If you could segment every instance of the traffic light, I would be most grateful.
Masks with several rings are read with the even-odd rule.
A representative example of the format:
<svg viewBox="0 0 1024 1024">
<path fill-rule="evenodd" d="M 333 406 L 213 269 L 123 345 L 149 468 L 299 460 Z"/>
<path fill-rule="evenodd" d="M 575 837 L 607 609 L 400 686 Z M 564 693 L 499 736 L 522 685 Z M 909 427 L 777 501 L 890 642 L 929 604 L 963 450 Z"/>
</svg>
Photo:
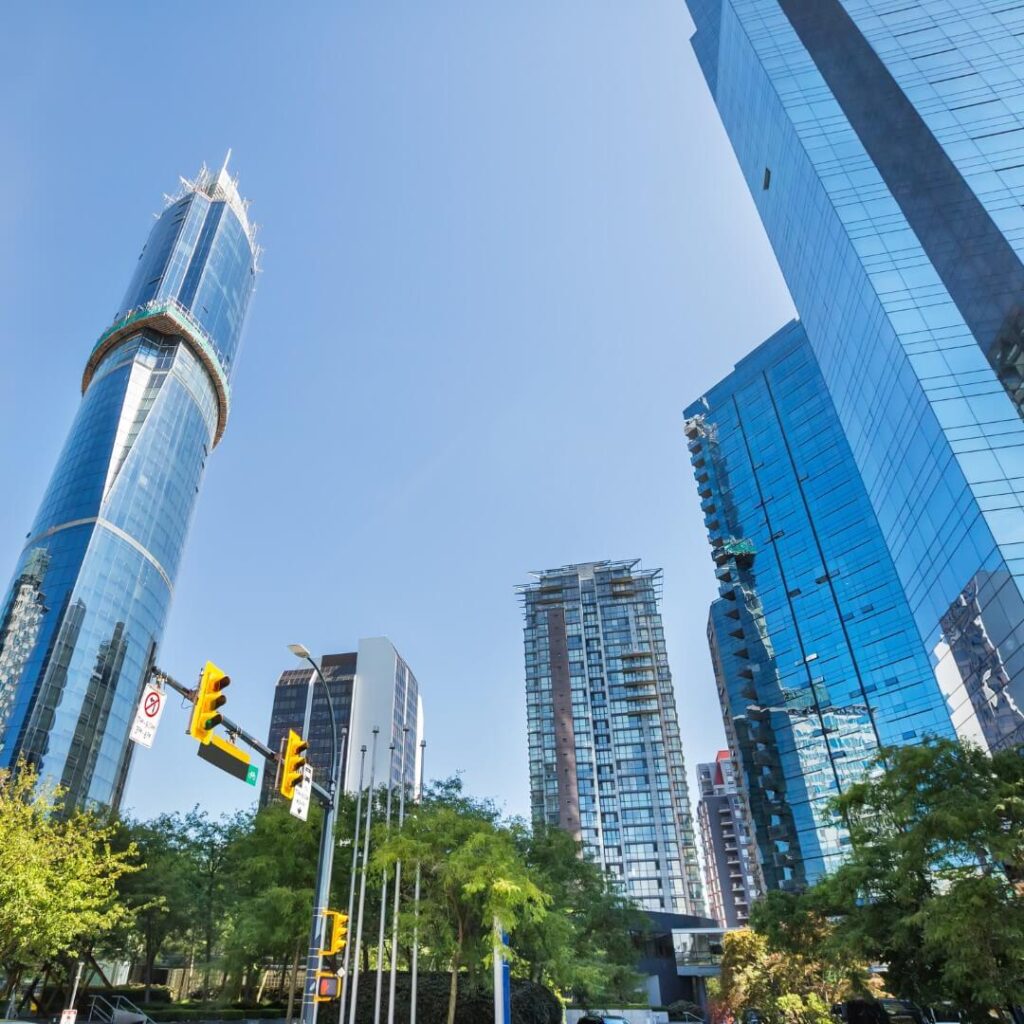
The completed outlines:
<svg viewBox="0 0 1024 1024">
<path fill-rule="evenodd" d="M 313 1000 L 318 1003 L 333 1001 L 340 998 L 342 988 L 341 981 L 337 973 L 322 971 L 316 974 L 316 993 Z"/>
<path fill-rule="evenodd" d="M 281 768 L 279 791 L 284 798 L 289 799 L 293 797 L 296 785 L 301 782 L 303 775 L 303 768 L 307 762 L 305 755 L 309 745 L 295 730 L 289 730 L 284 756 Z"/>
<path fill-rule="evenodd" d="M 338 911 L 324 910 L 325 923 L 324 934 L 325 941 L 329 933 L 330 939 L 324 942 L 324 947 L 320 951 L 321 956 L 334 956 L 343 950 L 347 941 L 348 915 Z"/>
<path fill-rule="evenodd" d="M 230 683 L 230 678 L 209 660 L 204 667 L 197 690 L 189 731 L 190 736 L 206 745 L 210 742 L 213 729 L 222 722 L 223 718 L 218 709 L 224 705 L 227 699 L 223 692 Z"/>
</svg>

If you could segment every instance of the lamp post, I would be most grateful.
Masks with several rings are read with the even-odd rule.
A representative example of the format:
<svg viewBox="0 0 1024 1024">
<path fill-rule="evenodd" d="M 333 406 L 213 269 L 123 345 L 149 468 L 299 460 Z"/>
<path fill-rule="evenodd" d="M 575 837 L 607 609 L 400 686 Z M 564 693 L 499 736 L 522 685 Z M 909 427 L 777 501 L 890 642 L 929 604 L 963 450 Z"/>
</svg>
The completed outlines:
<svg viewBox="0 0 1024 1024">
<path fill-rule="evenodd" d="M 410 1007 L 409 1024 L 416 1024 L 417 1002 L 419 937 L 418 933 L 421 883 L 421 863 L 417 860 L 416 867 L 414 897 L 414 919 L 412 945 Z M 416 801 L 418 805 L 422 802 L 424 788 L 425 740 L 420 740 L 420 757 L 418 791 Z"/>
<path fill-rule="evenodd" d="M 364 919 L 366 886 L 373 807 L 373 789 L 378 735 L 380 731 L 379 727 L 374 727 L 372 734 L 369 781 L 367 796 L 366 821 L 363 838 L 362 873 L 361 871 L 355 945 L 353 960 L 349 1022 L 357 1024 L 358 989 L 360 973 L 360 960 Z"/>
<path fill-rule="evenodd" d="M 383 948 L 387 902 L 388 880 L 388 871 L 386 867 L 382 873 L 382 879 L 377 956 L 376 983 L 373 1016 L 373 1024 L 379 1024 L 382 992 Z M 393 741 L 389 747 L 390 751 L 388 773 L 386 811 L 386 835 L 390 832 L 391 827 L 394 765 L 396 748 Z"/>
<path fill-rule="evenodd" d="M 358 863 L 364 772 L 367 748 L 364 743 L 360 748 L 360 766 L 353 846 L 349 897 L 347 911 L 347 916 L 349 923 L 353 920 L 356 877 Z M 346 941 L 343 962 L 343 977 L 345 986 L 349 975 L 351 944 Z M 343 995 L 339 1007 L 339 1024 L 345 1024 L 347 1002 L 343 986 Z"/>
<path fill-rule="evenodd" d="M 398 858 L 395 868 L 394 904 L 392 914 L 392 932 L 387 1024 L 394 1024 L 397 971 L 400 896 L 402 872 L 402 861 Z M 405 779 L 407 738 L 410 730 L 407 724 L 403 729 L 403 752 L 401 762 L 400 784 L 401 788 L 399 808 L 398 831 L 401 833 L 405 817 L 406 785 Z"/>
<path fill-rule="evenodd" d="M 323 947 L 324 914 L 328 908 L 334 846 L 333 840 L 340 786 L 342 747 L 347 737 L 347 729 L 342 730 L 339 743 L 338 724 L 329 688 L 320 668 L 307 649 L 302 644 L 289 644 L 289 649 L 296 657 L 309 662 L 317 678 L 322 683 L 330 716 L 332 745 L 330 768 L 329 799 L 325 804 L 316 876 L 314 902 L 301 1011 L 301 1024 L 316 1024 L 318 1005 L 315 999 L 318 975 L 322 963 L 320 951 Z M 306 723 L 307 733 L 311 715 L 313 686 L 311 682 L 307 700 Z"/>
</svg>

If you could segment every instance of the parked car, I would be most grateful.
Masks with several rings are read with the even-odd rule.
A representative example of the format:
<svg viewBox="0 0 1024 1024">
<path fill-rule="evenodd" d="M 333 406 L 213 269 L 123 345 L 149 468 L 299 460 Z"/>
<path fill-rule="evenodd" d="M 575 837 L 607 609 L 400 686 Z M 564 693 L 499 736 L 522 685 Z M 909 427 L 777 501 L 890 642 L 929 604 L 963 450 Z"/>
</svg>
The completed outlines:
<svg viewBox="0 0 1024 1024">
<path fill-rule="evenodd" d="M 832 1014 L 845 1024 L 931 1024 L 917 1005 L 907 1000 L 887 999 L 857 999 L 838 1004 L 832 1008 Z"/>
<path fill-rule="evenodd" d="M 577 1024 L 628 1024 L 625 1018 L 620 1016 L 594 1015 L 588 1014 L 578 1020 Z"/>
<path fill-rule="evenodd" d="M 955 1006 L 951 1004 L 939 1004 L 922 1008 L 924 1015 L 929 1024 L 962 1024 L 965 1019 L 965 1014 Z"/>
</svg>

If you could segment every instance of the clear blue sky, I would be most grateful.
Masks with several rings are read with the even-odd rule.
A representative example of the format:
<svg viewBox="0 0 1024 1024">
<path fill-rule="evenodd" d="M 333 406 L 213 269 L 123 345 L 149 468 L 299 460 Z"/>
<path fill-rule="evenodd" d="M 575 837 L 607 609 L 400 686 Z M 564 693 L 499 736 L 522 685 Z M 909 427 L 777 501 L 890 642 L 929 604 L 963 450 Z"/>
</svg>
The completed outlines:
<svg viewBox="0 0 1024 1024">
<path fill-rule="evenodd" d="M 688 767 L 715 754 L 723 735 L 704 631 L 715 584 L 681 429 L 681 409 L 791 315 L 791 304 L 687 41 L 692 28 L 682 0 L 555 0 L 278 3 L 20 4 L 7 8 L 0 46 L 0 574 L 5 585 L 76 407 L 84 358 L 116 309 L 162 196 L 205 161 L 218 164 L 229 145 L 266 252 L 236 375 L 231 425 L 209 463 L 159 663 L 185 681 L 210 657 L 233 676 L 229 707 L 238 719 L 264 733 L 279 670 L 294 664 L 284 645 L 299 639 L 316 652 L 352 650 L 360 636 L 389 635 L 420 679 L 426 707 L 429 775 L 463 770 L 470 790 L 498 798 L 510 813 L 529 812 L 520 612 L 512 589 L 532 570 L 588 559 L 638 557 L 665 570 L 664 616 Z M 216 812 L 249 804 L 255 792 L 198 760 L 178 706 L 168 708 L 153 751 L 139 750 L 125 803 L 142 815 L 201 803 Z"/>
</svg>

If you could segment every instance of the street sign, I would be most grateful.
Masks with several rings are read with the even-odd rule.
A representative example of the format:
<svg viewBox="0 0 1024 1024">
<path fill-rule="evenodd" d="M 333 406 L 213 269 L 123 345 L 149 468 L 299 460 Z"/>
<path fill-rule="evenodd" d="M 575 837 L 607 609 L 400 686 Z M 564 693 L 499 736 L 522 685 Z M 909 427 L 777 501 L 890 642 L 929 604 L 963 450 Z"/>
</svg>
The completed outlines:
<svg viewBox="0 0 1024 1024">
<path fill-rule="evenodd" d="M 136 743 L 147 748 L 151 748 L 166 702 L 166 695 L 164 691 L 152 682 L 148 682 L 145 687 L 135 716 L 129 738 Z M 71 1024 L 63 1021 L 62 1024 Z"/>
<path fill-rule="evenodd" d="M 226 772 L 252 786 L 256 785 L 258 774 L 258 767 L 251 763 L 248 754 L 235 745 L 213 733 L 209 743 L 199 744 L 198 755 Z"/>
<path fill-rule="evenodd" d="M 60 1024 L 75 1024 L 77 1016 L 77 1009 L 73 1008 L 61 1010 Z"/>
<path fill-rule="evenodd" d="M 307 762 L 302 769 L 302 780 L 295 786 L 289 813 L 303 821 L 307 821 L 310 799 L 312 790 L 313 768 Z"/>
</svg>

